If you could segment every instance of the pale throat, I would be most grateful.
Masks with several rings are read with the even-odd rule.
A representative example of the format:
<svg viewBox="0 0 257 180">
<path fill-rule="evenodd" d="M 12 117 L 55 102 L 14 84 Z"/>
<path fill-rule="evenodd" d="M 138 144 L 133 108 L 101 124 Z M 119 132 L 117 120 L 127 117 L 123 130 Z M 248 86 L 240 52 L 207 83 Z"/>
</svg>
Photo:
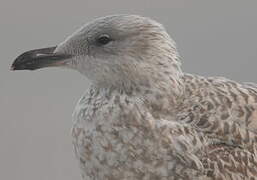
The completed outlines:
<svg viewBox="0 0 257 180">
<path fill-rule="evenodd" d="M 77 57 L 75 60 L 76 63 L 73 63 L 73 69 L 75 69 L 87 77 L 87 78 L 95 88 L 101 90 L 109 92 L 112 91 L 116 91 L 121 93 L 132 94 L 139 96 L 144 96 L 151 94 L 156 94 L 156 96 L 167 96 L 176 98 L 182 95 L 184 91 L 184 87 L 182 78 L 183 74 L 182 70 L 180 68 L 180 63 L 178 60 L 178 56 L 177 52 L 170 48 L 162 48 L 161 52 L 155 53 L 159 56 L 149 54 L 142 59 L 137 59 L 137 56 L 120 56 L 124 59 L 116 59 L 112 58 L 106 59 L 99 59 L 92 57 Z M 163 54 L 169 54 L 163 57 L 159 55 Z M 119 63 L 123 61 L 129 63 Z M 167 50 L 167 52 L 162 52 L 163 50 Z"/>
<path fill-rule="evenodd" d="M 182 78 L 183 74 L 181 71 L 177 71 L 170 66 L 169 71 L 160 72 L 162 71 L 155 71 L 145 76 L 139 76 L 134 79 L 123 77 L 117 76 L 115 77 L 120 77 L 111 82 L 105 81 L 96 82 L 92 83 L 93 87 L 103 92 L 109 93 L 110 95 L 114 92 L 125 95 L 131 96 L 135 96 L 148 101 L 152 104 L 158 104 L 162 102 L 162 97 L 168 97 L 168 101 L 169 105 L 176 104 L 177 100 L 183 95 L 184 91 L 184 86 Z"/>
</svg>

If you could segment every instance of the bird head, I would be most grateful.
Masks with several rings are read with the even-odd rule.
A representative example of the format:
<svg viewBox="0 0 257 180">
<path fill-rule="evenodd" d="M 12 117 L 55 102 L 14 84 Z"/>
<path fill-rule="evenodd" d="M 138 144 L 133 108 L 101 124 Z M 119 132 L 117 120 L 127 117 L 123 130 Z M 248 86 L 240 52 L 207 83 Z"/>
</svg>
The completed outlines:
<svg viewBox="0 0 257 180">
<path fill-rule="evenodd" d="M 100 18 L 99 18 L 85 25 L 64 40 L 63 42 L 56 46 L 48 48 L 39 49 L 28 51 L 18 56 L 12 65 L 11 70 L 33 70 L 46 67 L 65 67 L 77 70 L 88 78 L 94 84 L 101 86 L 111 86 L 127 88 L 133 86 L 149 86 L 152 84 L 158 84 L 158 82 L 169 83 L 166 81 L 174 81 L 178 80 L 181 74 L 179 56 L 175 44 L 162 25 L 151 19 L 135 15 L 114 15 Z"/>
</svg>

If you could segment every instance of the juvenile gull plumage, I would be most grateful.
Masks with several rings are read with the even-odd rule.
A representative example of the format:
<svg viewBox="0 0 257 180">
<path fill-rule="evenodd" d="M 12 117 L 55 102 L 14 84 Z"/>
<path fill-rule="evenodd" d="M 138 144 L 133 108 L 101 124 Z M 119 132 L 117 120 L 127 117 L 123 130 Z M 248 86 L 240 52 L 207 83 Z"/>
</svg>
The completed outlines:
<svg viewBox="0 0 257 180">
<path fill-rule="evenodd" d="M 161 25 L 151 19 L 134 15 L 114 15 L 97 19 L 81 28 L 56 47 L 34 50 L 24 53 L 16 59 L 12 66 L 12 70 L 29 69 L 37 69 L 42 67 L 57 66 L 68 67 L 77 70 L 83 74 L 91 81 L 92 85 L 88 92 L 79 100 L 73 115 L 74 122 L 72 130 L 73 142 L 76 156 L 79 161 L 83 179 L 88 180 L 130 180 L 215 179 L 247 179 L 252 180 L 257 178 L 257 154 L 256 150 L 257 132 L 257 84 L 242 84 L 223 78 L 217 77 L 209 78 L 183 73 L 180 67 L 180 59 L 175 44 Z"/>
</svg>

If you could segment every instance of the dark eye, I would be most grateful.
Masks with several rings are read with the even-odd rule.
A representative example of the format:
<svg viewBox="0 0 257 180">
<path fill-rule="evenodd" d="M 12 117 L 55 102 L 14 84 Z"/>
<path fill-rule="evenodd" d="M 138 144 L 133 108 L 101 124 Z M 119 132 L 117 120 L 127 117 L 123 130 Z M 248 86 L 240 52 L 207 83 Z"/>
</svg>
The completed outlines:
<svg viewBox="0 0 257 180">
<path fill-rule="evenodd" d="M 96 42 L 100 45 L 105 45 L 109 43 L 111 40 L 112 42 L 112 40 L 109 35 L 105 34 L 100 36 L 99 36 L 96 41 L 98 41 Z"/>
</svg>

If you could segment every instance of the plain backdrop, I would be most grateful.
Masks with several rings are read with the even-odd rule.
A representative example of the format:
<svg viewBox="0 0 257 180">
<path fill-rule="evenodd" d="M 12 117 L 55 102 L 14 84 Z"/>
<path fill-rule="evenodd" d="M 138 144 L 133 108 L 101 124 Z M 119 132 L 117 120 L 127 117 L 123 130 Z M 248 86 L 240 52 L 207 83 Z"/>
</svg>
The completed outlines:
<svg viewBox="0 0 257 180">
<path fill-rule="evenodd" d="M 125 13 L 138 14 L 150 17 L 164 24 L 169 33 L 177 43 L 179 51 L 182 57 L 184 71 L 209 76 L 224 76 L 241 82 L 246 81 L 257 82 L 257 74 L 256 70 L 257 60 L 257 1 L 251 0 L 217 0 L 213 1 L 207 0 L 169 0 L 165 1 L 149 0 L 128 0 L 124 1 L 116 0 L 72 0 L 68 1 L 62 0 L 0 0 L 0 7 L 0 179 L 19 180 L 81 180 L 78 163 L 74 157 L 70 134 L 70 129 L 72 124 L 71 115 L 76 102 L 87 88 L 89 84 L 85 77 L 74 71 L 55 68 L 44 69 L 36 71 L 21 71 L 13 72 L 9 70 L 12 62 L 19 54 L 27 50 L 55 45 L 61 42 L 71 33 L 85 23 L 97 17 L 112 14 Z"/>
</svg>

